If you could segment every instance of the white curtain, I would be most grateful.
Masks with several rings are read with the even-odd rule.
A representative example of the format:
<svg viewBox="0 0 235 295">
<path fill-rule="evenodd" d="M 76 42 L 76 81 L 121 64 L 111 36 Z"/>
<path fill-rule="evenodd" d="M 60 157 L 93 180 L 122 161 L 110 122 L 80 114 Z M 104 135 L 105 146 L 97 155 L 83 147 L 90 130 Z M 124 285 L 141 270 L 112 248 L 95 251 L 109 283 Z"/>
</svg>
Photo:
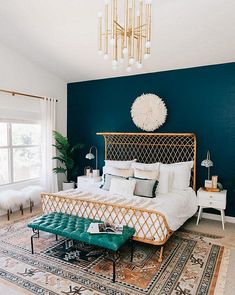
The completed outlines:
<svg viewBox="0 0 235 295">
<path fill-rule="evenodd" d="M 42 186 L 44 187 L 47 192 L 58 192 L 58 186 L 57 175 L 53 173 L 52 169 L 55 168 L 56 163 L 57 162 L 51 159 L 56 155 L 56 151 L 52 144 L 54 144 L 53 134 L 53 130 L 56 130 L 56 99 L 45 99 L 40 100 L 41 113 L 42 131 L 42 174 L 41 178 L 42 182 Z"/>
</svg>

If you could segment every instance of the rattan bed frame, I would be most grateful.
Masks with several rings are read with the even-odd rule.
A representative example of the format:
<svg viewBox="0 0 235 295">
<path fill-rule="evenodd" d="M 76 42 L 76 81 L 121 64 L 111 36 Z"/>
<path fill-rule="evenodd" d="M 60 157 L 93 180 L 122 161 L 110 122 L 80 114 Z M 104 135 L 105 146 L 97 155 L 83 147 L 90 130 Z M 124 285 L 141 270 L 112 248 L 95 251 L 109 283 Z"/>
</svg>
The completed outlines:
<svg viewBox="0 0 235 295">
<path fill-rule="evenodd" d="M 173 233 L 169 226 L 165 217 L 162 213 L 152 210 L 123 205 L 114 204 L 109 202 L 102 202 L 94 200 L 89 200 L 78 197 L 54 194 L 42 193 L 42 205 L 45 213 L 54 212 L 64 212 L 84 217 L 92 218 L 115 223 L 124 223 L 130 226 L 135 227 L 136 231 L 134 240 L 155 245 L 161 246 L 159 257 L 159 262 L 162 262 L 163 252 L 163 246 Z M 137 159 L 138 162 L 149 163 L 159 162 L 166 163 L 173 163 L 185 161 L 194 161 L 191 180 L 191 185 L 194 190 L 196 189 L 196 136 L 191 133 L 97 133 L 97 135 L 103 135 L 105 142 L 105 159 L 114 160 L 128 160 Z"/>
</svg>

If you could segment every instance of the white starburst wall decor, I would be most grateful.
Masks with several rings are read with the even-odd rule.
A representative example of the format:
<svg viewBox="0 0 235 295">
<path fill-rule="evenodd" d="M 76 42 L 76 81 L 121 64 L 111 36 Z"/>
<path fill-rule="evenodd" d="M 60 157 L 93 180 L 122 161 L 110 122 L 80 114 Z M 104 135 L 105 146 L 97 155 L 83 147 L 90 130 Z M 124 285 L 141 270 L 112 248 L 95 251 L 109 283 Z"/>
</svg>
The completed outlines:
<svg viewBox="0 0 235 295">
<path fill-rule="evenodd" d="M 137 97 L 132 106 L 131 111 L 131 116 L 134 123 L 137 127 L 143 130 L 148 131 L 153 131 L 163 125 L 166 119 L 167 115 L 167 110 L 166 106 L 164 102 L 161 98 L 154 94 L 148 93 L 150 94 L 144 94 L 138 97 Z"/>
</svg>

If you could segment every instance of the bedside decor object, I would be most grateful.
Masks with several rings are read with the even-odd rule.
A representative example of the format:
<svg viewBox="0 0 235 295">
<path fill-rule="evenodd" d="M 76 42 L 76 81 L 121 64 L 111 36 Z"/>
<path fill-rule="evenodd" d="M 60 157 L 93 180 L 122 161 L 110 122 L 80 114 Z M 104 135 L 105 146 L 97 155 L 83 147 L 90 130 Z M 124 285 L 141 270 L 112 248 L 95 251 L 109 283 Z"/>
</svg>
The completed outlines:
<svg viewBox="0 0 235 295">
<path fill-rule="evenodd" d="M 92 173 L 93 177 L 99 177 L 99 169 L 97 168 L 98 164 L 98 149 L 94 146 L 93 146 L 89 149 L 89 153 L 87 154 L 86 155 L 86 159 L 87 159 L 91 160 L 96 159 L 96 162 L 95 169 L 92 170 Z M 96 152 L 95 156 L 92 152 L 92 149 L 95 149 L 95 154 Z"/>
<path fill-rule="evenodd" d="M 84 169 L 84 174 L 85 176 L 89 176 L 92 171 L 92 167 L 88 166 L 87 165 Z"/>
<path fill-rule="evenodd" d="M 221 213 L 221 215 L 222 227 L 224 231 L 225 214 L 224 212 L 226 208 L 226 202 L 227 190 L 217 191 L 212 192 L 207 191 L 206 192 L 204 188 L 200 188 L 197 192 L 198 203 L 199 209 L 197 221 L 196 225 L 198 225 L 201 218 L 202 212 L 203 212 L 203 208 L 213 208 L 220 211 Z"/>
<path fill-rule="evenodd" d="M 204 187 L 207 188 L 212 188 L 212 181 L 210 180 L 205 180 L 205 183 Z"/>
<path fill-rule="evenodd" d="M 167 109 L 165 105 L 165 104 L 161 98 L 154 94 L 144 94 L 138 97 L 137 97 L 132 106 L 131 111 L 131 116 L 134 123 L 137 127 L 143 130 L 148 131 L 153 131 L 163 125 L 166 119 L 167 113 Z"/>
<path fill-rule="evenodd" d="M 218 176 L 212 176 L 212 188 L 215 189 L 217 188 Z"/>
<path fill-rule="evenodd" d="M 55 140 L 55 144 L 53 145 L 57 150 L 57 156 L 52 158 L 54 160 L 58 160 L 61 164 L 61 166 L 54 168 L 53 167 L 53 172 L 57 174 L 61 173 L 65 175 L 66 181 L 63 182 L 63 190 L 73 189 L 75 184 L 73 180 L 78 174 L 78 168 L 75 162 L 75 154 L 78 150 L 82 149 L 84 145 L 80 143 L 77 144 L 73 146 L 69 143 L 68 139 L 65 137 L 60 133 L 56 131 L 53 131 L 53 135 Z"/>
<path fill-rule="evenodd" d="M 207 158 L 201 162 L 201 166 L 208 168 L 208 180 L 210 180 L 210 167 L 214 166 L 213 165 L 213 163 L 210 158 L 210 153 L 208 149 L 207 154 Z"/>
</svg>

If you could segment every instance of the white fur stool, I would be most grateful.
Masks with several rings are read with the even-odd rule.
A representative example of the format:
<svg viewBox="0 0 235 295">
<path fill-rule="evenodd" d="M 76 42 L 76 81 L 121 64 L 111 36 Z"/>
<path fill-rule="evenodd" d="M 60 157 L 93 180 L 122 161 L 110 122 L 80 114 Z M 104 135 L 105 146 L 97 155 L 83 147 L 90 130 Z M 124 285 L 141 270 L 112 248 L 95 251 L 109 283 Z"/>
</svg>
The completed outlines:
<svg viewBox="0 0 235 295">
<path fill-rule="evenodd" d="M 26 187 L 21 190 L 23 193 L 24 200 L 24 204 L 27 206 L 28 205 L 30 209 L 30 214 L 32 211 L 33 206 L 39 204 L 40 202 L 40 195 L 43 190 L 44 189 L 40 186 L 33 185 L 31 186 Z"/>
<path fill-rule="evenodd" d="M 8 221 L 10 218 L 10 214 L 14 208 L 20 207 L 20 208 L 22 212 L 22 205 L 23 195 L 21 191 L 11 190 L 8 190 L 0 192 L 0 208 L 6 210 L 7 210 Z"/>
<path fill-rule="evenodd" d="M 43 190 L 42 187 L 38 186 L 28 186 L 23 189 L 19 190 L 9 190 L 1 191 L 0 194 L 0 209 L 8 210 L 7 211 L 7 215 L 8 221 L 10 218 L 10 212 L 11 214 L 13 209 L 21 208 L 20 209 L 23 216 L 23 211 L 24 207 L 29 206 L 30 208 L 30 212 L 32 212 L 32 207 L 33 209 L 34 204 L 38 204 L 40 201 L 40 194 Z"/>
</svg>

